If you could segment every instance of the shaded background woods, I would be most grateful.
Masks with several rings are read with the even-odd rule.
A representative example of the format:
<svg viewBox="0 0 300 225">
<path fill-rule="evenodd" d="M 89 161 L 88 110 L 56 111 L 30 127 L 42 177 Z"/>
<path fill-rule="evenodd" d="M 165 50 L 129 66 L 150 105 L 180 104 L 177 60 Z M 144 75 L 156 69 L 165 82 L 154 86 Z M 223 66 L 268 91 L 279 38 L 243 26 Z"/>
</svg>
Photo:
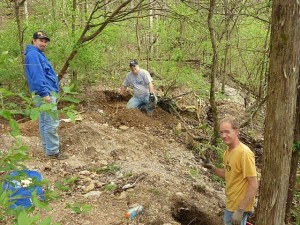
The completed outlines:
<svg viewBox="0 0 300 225">
<path fill-rule="evenodd" d="M 221 157 L 217 129 L 217 119 L 224 115 L 239 112 L 243 128 L 241 137 L 258 148 L 257 157 L 259 165 L 262 161 L 261 152 L 265 113 L 267 104 L 268 124 L 276 126 L 273 130 L 277 132 L 285 125 L 290 124 L 282 138 L 288 140 L 298 148 L 299 129 L 292 127 L 294 123 L 299 124 L 292 119 L 296 106 L 296 86 L 299 78 L 288 69 L 288 73 L 294 78 L 289 81 L 290 92 L 278 82 L 282 80 L 280 63 L 270 56 L 280 50 L 281 43 L 287 53 L 292 52 L 291 46 L 297 42 L 297 33 L 293 33 L 295 26 L 286 26 L 284 32 L 295 35 L 288 36 L 285 44 L 274 38 L 275 18 L 271 24 L 271 12 L 284 6 L 282 17 L 286 21 L 298 21 L 298 18 L 290 18 L 285 12 L 299 9 L 292 0 L 290 5 L 285 5 L 284 1 L 254 0 L 212 0 L 208 1 L 150 0 L 118 0 L 114 1 L 104 0 L 97 1 L 89 0 L 53 0 L 49 1 L 27 0 L 2 0 L 0 6 L 0 87 L 15 92 L 28 94 L 24 74 L 24 57 L 23 52 L 26 45 L 31 42 L 32 34 L 37 30 L 45 30 L 52 39 L 46 54 L 58 73 L 63 85 L 74 84 L 79 93 L 89 92 L 84 88 L 100 84 L 115 91 L 128 71 L 129 59 L 137 58 L 142 66 L 152 73 L 159 96 L 170 98 L 192 91 L 194 104 L 200 106 L 202 113 L 195 106 L 198 122 L 190 122 L 183 130 L 193 127 L 192 138 L 204 141 L 191 146 L 202 154 L 208 148 L 207 154 L 219 163 Z M 278 157 L 285 150 L 289 154 L 285 161 L 286 167 L 279 171 L 289 171 L 291 153 L 293 162 L 291 170 L 289 196 L 286 213 L 286 222 L 299 220 L 299 209 L 295 206 L 299 205 L 299 192 L 292 192 L 294 186 L 297 182 L 296 174 L 298 161 L 298 151 L 292 152 L 292 145 L 282 148 L 273 157 Z M 279 96 L 292 96 L 284 102 L 293 102 L 289 111 L 288 122 L 276 124 L 272 119 L 273 112 L 278 112 L 278 117 L 284 118 L 284 112 L 279 108 L 282 98 L 276 97 L 273 90 L 280 90 Z M 2 101 L 2 109 L 19 110 L 20 106 L 12 101 Z M 115 99 L 111 98 L 112 104 L 106 107 L 112 115 L 117 114 L 119 105 L 115 106 Z M 276 206 L 280 212 L 273 219 L 281 222 L 284 216 L 281 204 L 285 204 L 284 200 Z M 275 134 L 271 133 L 266 146 L 271 148 Z M 284 65 L 295 67 L 299 77 L 298 60 L 292 65 L 285 61 Z M 97 105 L 102 93 L 93 92 L 98 95 L 91 104 Z M 271 159 L 273 151 L 270 151 L 265 162 Z M 274 80 L 267 79 L 269 73 L 274 75 Z M 273 48 L 270 53 L 270 40 L 273 40 Z M 174 114 L 184 122 L 180 114 Z M 273 24 L 273 39 L 270 38 Z M 267 100 L 267 92 L 272 99 Z M 286 193 L 281 193 L 283 200 Z M 280 100 L 276 104 L 272 100 Z M 264 215 L 261 211 L 261 221 Z M 234 110 L 228 110 L 231 106 Z M 297 109 L 299 113 L 299 103 Z M 172 127 L 176 134 L 176 129 Z"/>
</svg>

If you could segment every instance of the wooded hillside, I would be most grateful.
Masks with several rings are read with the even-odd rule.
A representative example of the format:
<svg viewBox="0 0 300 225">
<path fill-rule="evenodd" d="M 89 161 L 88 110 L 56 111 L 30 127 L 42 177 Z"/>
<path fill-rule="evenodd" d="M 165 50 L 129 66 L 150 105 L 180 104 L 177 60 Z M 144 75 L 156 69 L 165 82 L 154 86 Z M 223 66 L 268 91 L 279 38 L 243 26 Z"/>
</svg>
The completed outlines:
<svg viewBox="0 0 300 225">
<path fill-rule="evenodd" d="M 172 210 L 164 209 L 160 219 L 154 205 L 148 205 L 149 212 L 139 224 L 185 224 L 208 224 L 212 221 L 220 221 L 220 217 L 213 212 L 223 209 L 224 200 L 221 193 L 214 189 L 219 183 L 222 188 L 223 183 L 200 167 L 199 156 L 204 154 L 222 167 L 223 144 L 219 141 L 218 120 L 225 116 L 237 116 L 241 122 L 240 138 L 256 152 L 256 161 L 262 175 L 257 210 L 252 222 L 262 225 L 300 224 L 299 197 L 299 178 L 296 173 L 299 168 L 299 92 L 299 5 L 296 0 L 209 0 L 205 1 L 181 0 L 10 0 L 1 0 L 0 5 L 0 95 L 1 139 L 10 133 L 16 138 L 19 153 L 10 155 L 7 161 L 7 155 L 13 147 L 5 142 L 0 158 L 2 182 L 9 171 L 19 169 L 18 163 L 27 157 L 29 153 L 21 153 L 23 148 L 33 149 L 33 157 L 26 166 L 33 166 L 39 147 L 31 144 L 36 141 L 38 112 L 34 107 L 26 82 L 24 52 L 26 45 L 31 44 L 33 33 L 39 30 L 46 31 L 51 40 L 45 54 L 52 64 L 60 80 L 61 94 L 60 110 L 73 121 L 80 115 L 84 115 L 83 130 L 97 140 L 99 134 L 105 136 L 104 144 L 109 151 L 104 154 L 100 143 L 88 140 L 96 146 L 91 146 L 84 140 L 79 142 L 78 135 L 82 134 L 78 123 L 59 128 L 61 133 L 71 132 L 69 137 L 63 137 L 63 146 L 76 157 L 65 165 L 45 164 L 41 158 L 37 157 L 40 167 L 50 177 L 50 182 L 59 182 L 52 177 L 61 170 L 61 183 L 71 189 L 64 192 L 63 199 L 68 199 L 67 194 L 80 199 L 88 182 L 96 184 L 92 190 L 106 191 L 118 196 L 121 185 L 141 177 L 146 177 L 135 197 L 127 192 L 122 204 L 129 204 L 145 195 L 144 202 L 151 202 L 146 198 L 154 196 L 156 207 L 172 206 Z M 118 89 L 129 70 L 128 66 L 131 59 L 137 59 L 141 67 L 149 71 L 154 80 L 156 92 L 160 99 L 174 103 L 168 110 L 160 106 L 152 118 L 140 113 L 126 110 L 126 101 L 118 97 Z M 136 147 L 133 143 L 122 150 L 126 143 L 125 136 L 133 140 L 130 129 L 149 146 L 160 143 L 144 152 L 142 143 L 137 143 L 141 152 L 133 151 L 144 160 L 135 168 L 133 162 L 139 162 L 138 157 L 131 157 L 129 148 Z M 1 211 L 0 224 L 23 224 L 16 213 L 6 216 L 8 209 L 3 207 Z M 182 159 L 183 165 L 176 166 L 176 158 L 168 155 L 168 143 L 174 147 L 172 153 L 180 158 L 181 153 L 189 148 L 192 152 L 187 153 L 188 160 Z M 157 168 L 163 168 L 163 173 L 155 173 L 155 168 L 149 165 L 149 171 L 142 166 L 150 156 Z M 82 156 L 82 166 L 74 165 L 75 173 L 66 168 L 72 160 L 79 160 Z M 116 210 L 114 201 L 105 195 L 109 210 Z M 196 202 L 204 199 L 212 210 L 205 209 Z M 98 220 L 105 225 L 105 219 L 99 215 L 89 222 L 93 224 Z M 55 224 L 40 219 L 27 224 Z M 124 224 L 111 216 L 107 224 Z M 119 143 L 108 143 L 107 131 Z M 179 190 L 170 188 L 168 182 L 173 179 Z M 89 201 L 95 208 L 102 212 L 101 204 Z M 93 165 L 84 157 L 95 154 Z M 69 224 L 64 220 L 52 214 L 53 218 L 63 224 Z M 210 204 L 207 198 L 215 193 L 217 197 Z M 164 190 L 167 194 L 162 196 L 169 201 L 160 201 L 160 195 Z M 195 200 L 184 202 L 192 197 L 193 191 L 197 192 Z M 81 154 L 75 145 L 80 145 L 86 154 Z M 185 180 L 189 191 L 185 193 L 183 184 Z M 123 177 L 118 177 L 116 171 L 123 171 Z M 187 174 L 179 171 L 188 170 L 188 178 L 181 178 Z M 99 152 L 104 155 L 102 161 L 98 157 Z M 19 142 L 19 137 L 24 138 L 26 143 Z M 202 215 L 206 219 L 194 220 Z M 91 120 L 91 128 L 88 124 L 87 117 Z M 82 171 L 89 171 L 86 178 Z M 126 132 L 124 137 L 117 132 Z M 171 201 L 172 194 L 178 196 Z M 30 136 L 32 126 L 34 137 Z M 161 185 L 169 186 L 159 190 Z M 7 205 L 7 197 L 2 199 Z M 183 213 L 180 208 L 188 208 Z M 142 121 L 138 124 L 133 118 Z M 198 182 L 208 183 L 202 186 Z M 118 150 L 110 149 L 111 145 Z"/>
</svg>

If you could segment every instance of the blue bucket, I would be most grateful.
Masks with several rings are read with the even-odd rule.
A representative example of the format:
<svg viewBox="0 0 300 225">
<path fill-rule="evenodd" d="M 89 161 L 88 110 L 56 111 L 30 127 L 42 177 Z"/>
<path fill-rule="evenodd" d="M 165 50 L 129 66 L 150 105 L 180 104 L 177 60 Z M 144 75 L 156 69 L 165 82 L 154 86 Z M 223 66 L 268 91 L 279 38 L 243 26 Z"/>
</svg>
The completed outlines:
<svg viewBox="0 0 300 225">
<path fill-rule="evenodd" d="M 35 181 L 40 181 L 42 180 L 42 176 L 39 172 L 30 170 L 24 170 L 20 171 L 15 171 L 9 174 L 9 181 L 5 181 L 3 184 L 3 191 L 11 191 L 11 193 L 8 200 L 14 204 L 9 205 L 11 209 L 15 209 L 17 207 L 21 207 L 28 208 L 32 206 L 33 205 L 32 200 L 33 191 L 37 193 L 36 194 L 40 199 L 40 200 L 44 201 L 45 199 L 44 191 L 42 187 L 34 184 L 34 183 L 26 187 L 27 186 L 25 182 L 30 182 L 30 180 Z M 21 175 L 23 180 L 24 179 L 25 179 L 24 183 L 18 179 Z"/>
</svg>

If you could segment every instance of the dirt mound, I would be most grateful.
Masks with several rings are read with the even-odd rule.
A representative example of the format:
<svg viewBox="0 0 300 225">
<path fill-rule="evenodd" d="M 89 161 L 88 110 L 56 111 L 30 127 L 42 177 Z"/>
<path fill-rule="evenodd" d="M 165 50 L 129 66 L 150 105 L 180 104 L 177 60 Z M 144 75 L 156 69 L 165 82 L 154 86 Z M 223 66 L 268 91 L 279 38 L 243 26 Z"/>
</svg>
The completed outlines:
<svg viewBox="0 0 300 225">
<path fill-rule="evenodd" d="M 29 146 L 29 151 L 32 158 L 26 164 L 28 168 L 40 171 L 50 183 L 52 189 L 58 189 L 57 182 L 67 187 L 64 191 L 59 189 L 60 199 L 50 203 L 51 212 L 42 212 L 43 216 L 50 215 L 54 221 L 64 224 L 81 225 L 145 224 L 150 225 L 176 224 L 189 225 L 210 225 L 221 224 L 222 210 L 224 206 L 224 191 L 214 189 L 214 184 L 209 177 L 207 171 L 199 165 L 192 152 L 185 147 L 186 129 L 196 136 L 207 135 L 203 130 L 197 128 L 204 123 L 204 118 L 207 112 L 204 106 L 200 114 L 187 110 L 178 114 L 171 114 L 157 107 L 151 117 L 138 110 L 126 109 L 126 103 L 129 97 L 123 99 L 113 90 L 107 90 L 100 87 L 91 87 L 79 96 L 83 100 L 77 107 L 81 118 L 75 124 L 61 120 L 59 130 L 61 141 L 61 150 L 69 154 L 70 158 L 64 161 L 46 160 L 39 141 L 38 122 L 30 121 L 20 124 L 23 143 Z M 145 212 L 138 223 L 137 219 L 128 222 L 124 217 L 124 213 L 135 204 L 140 204 L 144 206 Z M 87 213 L 81 211 L 74 213 L 71 208 L 86 204 L 91 205 L 91 211 Z M 185 124 L 180 133 L 175 131 L 179 123 Z M 4 141 L 7 148 L 13 143 L 6 137 Z M 188 106 L 193 104 L 194 98 L 190 101 L 182 104 Z M 65 103 L 61 102 L 59 107 L 63 107 Z M 127 185 L 131 188 L 123 188 Z"/>
</svg>

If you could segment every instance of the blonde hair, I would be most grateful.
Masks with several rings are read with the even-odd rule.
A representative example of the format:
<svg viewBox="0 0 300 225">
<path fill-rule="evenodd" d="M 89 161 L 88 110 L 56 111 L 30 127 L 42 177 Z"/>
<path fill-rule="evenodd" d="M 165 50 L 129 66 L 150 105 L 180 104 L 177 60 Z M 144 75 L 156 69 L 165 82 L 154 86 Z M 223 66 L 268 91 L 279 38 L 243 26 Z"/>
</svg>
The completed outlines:
<svg viewBox="0 0 300 225">
<path fill-rule="evenodd" d="M 238 129 L 240 128 L 238 119 L 234 117 L 226 117 L 224 118 L 219 121 L 219 125 L 225 122 L 229 122 L 227 123 L 231 124 L 232 128 L 234 129 Z"/>
</svg>

